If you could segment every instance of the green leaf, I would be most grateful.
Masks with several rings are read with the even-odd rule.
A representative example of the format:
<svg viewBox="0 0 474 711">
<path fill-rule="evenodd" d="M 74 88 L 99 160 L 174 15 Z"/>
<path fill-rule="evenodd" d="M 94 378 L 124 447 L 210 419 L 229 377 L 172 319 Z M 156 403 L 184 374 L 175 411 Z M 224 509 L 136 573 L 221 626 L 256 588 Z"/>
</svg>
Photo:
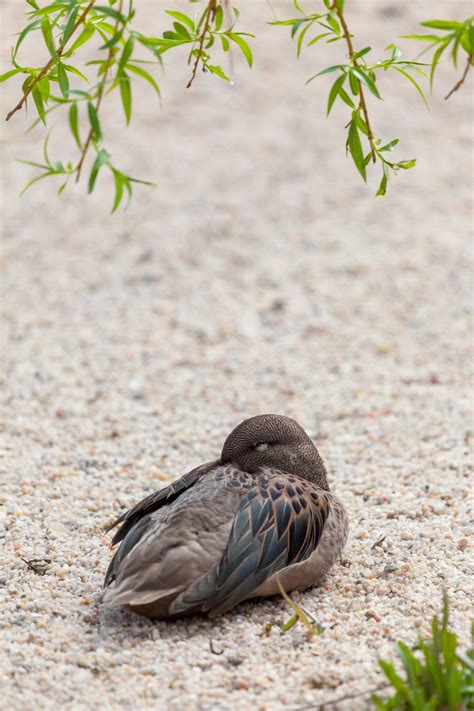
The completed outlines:
<svg viewBox="0 0 474 711">
<path fill-rule="evenodd" d="M 358 59 L 370 52 L 372 49 L 372 47 L 368 46 L 355 53 L 352 57 L 353 61 L 355 59 Z"/>
<path fill-rule="evenodd" d="M 80 34 L 68 50 L 66 55 L 69 57 L 81 46 L 87 42 L 95 33 L 95 27 L 91 24 L 87 24 L 84 28 Z"/>
<path fill-rule="evenodd" d="M 351 72 L 349 74 L 349 82 L 350 88 L 354 96 L 358 96 L 359 92 L 359 83 L 355 75 Z"/>
<path fill-rule="evenodd" d="M 39 116 L 44 125 L 46 125 L 44 105 L 42 96 L 37 84 L 32 88 L 32 94 L 35 105 Z"/>
<path fill-rule="evenodd" d="M 422 22 L 420 24 L 426 27 L 435 29 L 452 30 L 457 30 L 462 28 L 463 24 L 459 22 L 455 21 L 433 20 Z"/>
<path fill-rule="evenodd" d="M 341 29 L 338 22 L 333 14 L 328 14 L 326 17 L 326 22 L 336 35 L 340 36 L 341 34 Z"/>
<path fill-rule="evenodd" d="M 237 44 L 240 48 L 242 52 L 248 63 L 249 67 L 252 67 L 253 59 L 251 48 L 241 35 L 234 33 L 229 33 L 226 35 Z"/>
<path fill-rule="evenodd" d="M 105 149 L 101 149 L 98 153 L 93 165 L 89 179 L 88 184 L 88 193 L 91 193 L 93 191 L 98 174 L 101 167 L 109 161 L 110 156 Z"/>
<path fill-rule="evenodd" d="M 342 87 L 341 87 L 339 91 L 339 95 L 342 100 L 351 108 L 353 109 L 355 108 L 355 104 L 354 103 L 350 97 Z"/>
<path fill-rule="evenodd" d="M 281 625 L 282 632 L 283 631 L 287 631 L 293 627 L 298 621 L 299 619 L 298 615 L 295 614 L 285 623 Z"/>
<path fill-rule="evenodd" d="M 48 17 L 44 17 L 41 22 L 41 29 L 45 43 L 51 55 L 54 60 L 56 57 L 56 50 L 50 21 Z"/>
<path fill-rule="evenodd" d="M 112 214 L 116 211 L 119 206 L 123 196 L 124 184 L 124 177 L 119 171 L 113 170 L 115 186 L 115 195 L 113 204 L 111 212 Z"/>
<path fill-rule="evenodd" d="M 49 171 L 45 173 L 35 177 L 27 183 L 20 193 L 20 196 L 24 194 L 33 184 L 51 175 L 54 175 L 54 171 Z"/>
<path fill-rule="evenodd" d="M 73 102 L 70 107 L 69 112 L 69 125 L 73 136 L 79 149 L 82 150 L 82 146 L 80 138 L 78 120 L 78 106 L 76 102 Z"/>
<path fill-rule="evenodd" d="M 66 70 L 59 61 L 57 65 L 58 78 L 58 82 L 63 96 L 67 99 L 69 94 L 69 81 Z"/>
<path fill-rule="evenodd" d="M 20 33 L 12 55 L 12 60 L 15 60 L 20 47 L 22 43 L 26 37 L 29 33 L 38 29 L 41 24 L 41 20 L 35 20 L 24 28 L 21 33 Z"/>
<path fill-rule="evenodd" d="M 416 159 L 412 159 L 410 160 L 405 160 L 399 161 L 396 165 L 400 168 L 404 170 L 407 170 L 412 168 L 415 167 L 416 163 Z"/>
<path fill-rule="evenodd" d="M 344 65 L 334 65 L 325 69 L 309 78 L 304 84 L 308 84 L 316 78 L 325 74 L 334 72 L 335 71 L 344 69 Z"/>
<path fill-rule="evenodd" d="M 221 5 L 218 5 L 215 14 L 215 31 L 219 31 L 221 28 L 223 23 L 224 17 L 224 13 L 223 9 Z"/>
<path fill-rule="evenodd" d="M 96 140 L 99 141 L 102 137 L 102 135 L 98 115 L 96 109 L 93 104 L 89 100 L 88 105 L 88 114 L 90 123 Z"/>
<path fill-rule="evenodd" d="M 329 115 L 333 105 L 346 79 L 346 75 L 343 74 L 337 78 L 333 84 L 329 93 L 328 99 L 327 110 L 327 115 Z"/>
<path fill-rule="evenodd" d="M 357 169 L 365 182 L 366 182 L 366 171 L 364 163 L 364 158 L 361 141 L 355 121 L 352 120 L 349 127 L 348 138 L 348 145 L 352 158 Z"/>
<path fill-rule="evenodd" d="M 133 37 L 134 36 L 130 35 L 125 44 L 120 58 L 117 70 L 117 76 L 122 74 L 123 71 L 133 51 L 134 41 Z"/>
<path fill-rule="evenodd" d="M 10 70 L 5 73 L 0 75 L 0 83 L 7 80 L 11 77 L 17 74 L 23 70 L 19 68 L 15 68 Z"/>
<path fill-rule="evenodd" d="M 326 32 L 316 36 L 309 41 L 311 42 L 308 42 L 307 47 L 311 46 L 317 42 L 321 39 L 328 36 L 332 34 L 331 32 Z"/>
<path fill-rule="evenodd" d="M 165 10 L 165 13 L 188 26 L 193 33 L 195 31 L 195 27 L 194 23 L 190 17 L 183 13 L 177 11 Z"/>
<path fill-rule="evenodd" d="M 190 34 L 184 25 L 178 22 L 173 22 L 173 26 L 177 34 L 185 39 L 191 39 L 191 35 Z"/>
<path fill-rule="evenodd" d="M 411 39 L 419 41 L 434 42 L 438 42 L 442 40 L 442 38 L 438 36 L 434 35 L 402 35 L 404 36 L 399 36 L 403 39 Z"/>
<path fill-rule="evenodd" d="M 364 71 L 360 68 L 351 67 L 349 71 L 353 74 L 364 84 L 368 87 L 372 94 L 378 98 L 378 99 L 382 99 L 379 93 L 374 80 Z"/>
<path fill-rule="evenodd" d="M 48 77 L 44 76 L 37 82 L 37 86 L 41 94 L 42 98 L 45 103 L 47 102 L 50 96 L 50 82 Z"/>
<path fill-rule="evenodd" d="M 392 69 L 403 75 L 407 79 L 411 82 L 419 94 L 428 111 L 429 111 L 429 106 L 425 96 L 421 88 L 414 78 L 407 72 L 398 66 L 392 65 Z"/>
<path fill-rule="evenodd" d="M 153 87 L 157 94 L 160 99 L 161 95 L 159 87 L 156 81 L 152 75 L 142 68 L 132 64 L 127 64 L 127 70 L 132 72 L 136 74 L 144 79 Z"/>
<path fill-rule="evenodd" d="M 383 164 L 383 173 L 382 178 L 375 196 L 382 196 L 386 194 L 387 187 L 388 181 L 388 167 L 387 169 L 384 163 Z"/>
<path fill-rule="evenodd" d="M 85 82 L 90 83 L 88 78 L 79 70 L 75 67 L 71 65 L 63 63 L 62 64 L 62 65 L 67 72 L 71 73 L 85 81 Z"/>
<path fill-rule="evenodd" d="M 129 77 L 124 72 L 120 78 L 120 93 L 127 126 L 129 123 L 131 118 L 132 106 L 132 102 L 131 83 Z"/>
<path fill-rule="evenodd" d="M 396 138 L 391 141 L 380 148 L 377 150 L 380 152 L 388 152 L 392 151 L 399 142 L 400 139 Z"/>
<path fill-rule="evenodd" d="M 64 45 L 70 37 L 77 18 L 79 10 L 79 7 L 76 6 L 69 12 L 67 22 L 61 40 L 61 44 Z"/>
<path fill-rule="evenodd" d="M 432 59 L 430 75 L 430 86 L 432 87 L 433 82 L 436 69 L 437 65 L 438 64 L 442 54 L 448 46 L 449 42 L 450 41 L 446 41 L 440 45 L 435 52 Z"/>
</svg>

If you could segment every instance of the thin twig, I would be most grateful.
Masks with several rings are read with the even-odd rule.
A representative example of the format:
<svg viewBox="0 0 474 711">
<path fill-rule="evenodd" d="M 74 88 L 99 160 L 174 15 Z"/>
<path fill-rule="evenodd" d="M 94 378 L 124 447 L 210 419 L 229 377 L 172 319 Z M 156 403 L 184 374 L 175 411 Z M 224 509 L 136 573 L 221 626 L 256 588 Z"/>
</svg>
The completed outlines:
<svg viewBox="0 0 474 711">
<path fill-rule="evenodd" d="M 446 100 L 450 98 L 450 96 L 460 88 L 464 82 L 470 69 L 474 54 L 469 54 L 467 60 L 466 66 L 464 70 L 463 74 L 461 78 L 454 86 L 444 98 Z"/>
<path fill-rule="evenodd" d="M 29 84 L 20 100 L 17 104 L 6 116 L 6 121 L 8 121 L 15 113 L 21 109 L 33 89 L 38 83 L 49 71 L 54 64 L 62 55 L 69 41 L 76 31 L 79 26 L 84 23 L 86 17 L 94 4 L 95 0 L 91 0 L 88 4 L 81 15 L 77 20 L 74 25 L 69 36 L 64 44 L 60 45 L 57 50 L 56 57 L 52 57 L 37 75 L 33 79 Z"/>
<path fill-rule="evenodd" d="M 204 24 L 203 30 L 200 36 L 199 44 L 194 65 L 192 71 L 192 75 L 186 87 L 186 88 L 190 88 L 196 76 L 198 66 L 202 55 L 205 38 L 210 25 L 210 21 L 214 19 L 217 8 L 217 0 L 209 0 L 208 7 L 206 11 L 206 18 Z"/>
<path fill-rule="evenodd" d="M 359 68 L 357 60 L 353 58 L 355 53 L 352 42 L 350 33 L 344 16 L 336 0 L 332 4 L 331 8 L 337 15 L 343 30 L 344 37 L 346 41 L 349 52 L 349 57 L 354 67 Z M 365 97 L 361 81 L 357 79 L 359 89 L 360 103 L 360 107 L 362 110 L 367 128 L 367 136 L 370 146 L 370 150 L 373 162 L 376 163 L 376 155 L 373 143 L 374 141 L 374 135 L 371 128 Z"/>
<path fill-rule="evenodd" d="M 115 47 L 113 46 L 108 49 L 107 63 L 100 86 L 98 91 L 96 104 L 95 106 L 96 112 L 98 112 L 101 104 L 104 93 L 107 80 L 115 51 Z M 79 182 L 84 162 L 93 137 L 93 129 L 91 128 L 89 132 L 82 151 L 81 156 L 75 170 L 76 172 L 76 183 Z M 121 16 L 123 4 L 123 0 L 120 0 L 118 8 L 118 12 Z M 119 19 L 115 21 L 114 34 L 118 31 Z"/>
</svg>

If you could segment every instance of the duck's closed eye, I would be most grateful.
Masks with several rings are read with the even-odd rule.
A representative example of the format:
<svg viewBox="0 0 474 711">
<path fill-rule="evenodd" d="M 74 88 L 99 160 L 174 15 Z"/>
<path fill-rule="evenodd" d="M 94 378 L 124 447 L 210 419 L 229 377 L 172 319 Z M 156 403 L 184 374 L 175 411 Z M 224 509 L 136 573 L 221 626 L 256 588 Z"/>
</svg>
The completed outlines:
<svg viewBox="0 0 474 711">
<path fill-rule="evenodd" d="M 269 446 L 268 443 L 260 442 L 262 443 L 257 443 L 253 448 L 259 451 L 263 451 L 264 450 Z"/>
</svg>

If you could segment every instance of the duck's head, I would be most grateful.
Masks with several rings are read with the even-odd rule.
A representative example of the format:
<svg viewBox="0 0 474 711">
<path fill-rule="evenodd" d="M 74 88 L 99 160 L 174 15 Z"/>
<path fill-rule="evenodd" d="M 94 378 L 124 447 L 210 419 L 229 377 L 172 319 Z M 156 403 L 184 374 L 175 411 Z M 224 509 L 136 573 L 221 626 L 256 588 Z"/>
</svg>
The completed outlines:
<svg viewBox="0 0 474 711">
<path fill-rule="evenodd" d="M 315 483 L 329 491 L 324 464 L 315 446 L 307 434 L 297 422 L 289 417 L 271 414 L 254 416 L 244 421 L 235 428 L 226 439 L 221 454 L 221 460 L 223 464 L 234 463 L 244 470 L 253 473 L 260 467 L 265 466 L 276 468 Z"/>
</svg>

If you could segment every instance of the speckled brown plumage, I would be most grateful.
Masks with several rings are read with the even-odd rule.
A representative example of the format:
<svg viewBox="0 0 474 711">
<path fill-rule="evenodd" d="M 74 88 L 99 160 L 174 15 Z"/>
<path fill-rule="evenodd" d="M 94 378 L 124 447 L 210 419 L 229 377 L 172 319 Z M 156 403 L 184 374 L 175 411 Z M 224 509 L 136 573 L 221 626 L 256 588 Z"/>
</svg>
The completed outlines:
<svg viewBox="0 0 474 711">
<path fill-rule="evenodd" d="M 168 486 L 144 499 L 117 520 L 114 525 L 121 524 L 112 544 L 121 543 L 106 573 L 104 600 L 109 604 L 126 606 L 149 617 L 171 617 L 194 613 L 220 614 L 251 597 L 276 594 L 279 580 L 287 591 L 310 587 L 325 574 L 340 553 L 347 537 L 347 518 L 342 504 L 329 490 L 325 468 L 315 446 L 300 426 L 290 418 L 273 415 L 263 415 L 246 420 L 233 430 L 225 442 L 220 459 L 198 467 Z"/>
</svg>

